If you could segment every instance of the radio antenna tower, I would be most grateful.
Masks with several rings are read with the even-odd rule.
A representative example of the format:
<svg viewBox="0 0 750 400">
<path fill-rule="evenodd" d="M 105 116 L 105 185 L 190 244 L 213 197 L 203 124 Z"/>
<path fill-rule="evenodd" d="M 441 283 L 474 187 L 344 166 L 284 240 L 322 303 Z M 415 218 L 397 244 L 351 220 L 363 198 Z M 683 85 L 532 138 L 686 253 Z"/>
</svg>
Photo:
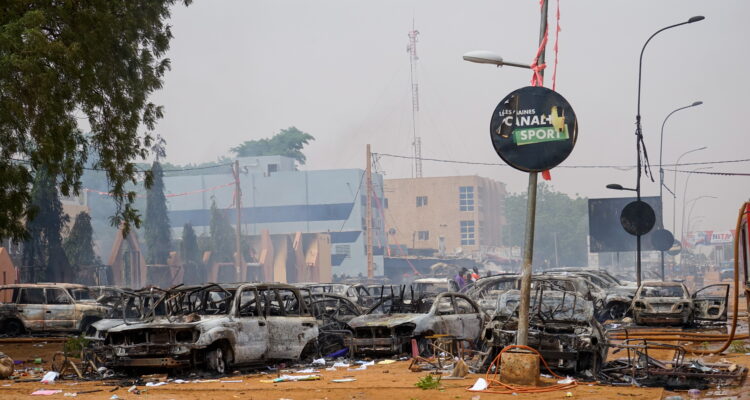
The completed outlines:
<svg viewBox="0 0 750 400">
<path fill-rule="evenodd" d="M 419 93 L 417 69 L 418 56 L 417 53 L 417 37 L 420 33 L 414 27 L 414 21 L 412 30 L 408 33 L 409 41 L 407 48 L 407 52 L 409 53 L 411 70 L 411 83 L 413 114 L 412 112 L 413 142 L 414 163 L 413 170 L 413 177 L 420 178 L 423 176 L 422 171 L 421 146 L 421 139 L 418 135 L 417 130 L 417 123 L 419 108 Z"/>
</svg>

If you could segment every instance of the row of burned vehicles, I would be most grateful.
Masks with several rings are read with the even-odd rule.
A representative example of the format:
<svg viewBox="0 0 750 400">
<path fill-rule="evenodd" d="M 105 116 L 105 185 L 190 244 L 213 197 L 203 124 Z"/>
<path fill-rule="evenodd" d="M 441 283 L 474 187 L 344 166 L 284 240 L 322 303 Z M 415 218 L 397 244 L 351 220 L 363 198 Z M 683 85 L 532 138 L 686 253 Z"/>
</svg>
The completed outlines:
<svg viewBox="0 0 750 400">
<path fill-rule="evenodd" d="M 93 317 L 75 327 L 84 330 L 92 348 L 109 368 L 127 370 L 150 368 L 189 369 L 200 366 L 223 374 L 231 367 L 339 355 L 388 355 L 418 352 L 423 355 L 432 352 L 434 339 L 449 340 L 479 356 L 479 365 L 488 363 L 500 349 L 516 342 L 520 276 L 509 274 L 483 278 L 463 288 L 458 288 L 450 278 L 420 278 L 407 286 L 319 284 L 209 284 L 197 286 L 181 286 L 165 290 L 150 288 L 137 291 L 123 290 L 99 297 L 99 302 L 108 304 L 108 316 L 93 323 Z M 605 273 L 594 271 L 560 271 L 532 276 L 529 345 L 538 349 L 552 367 L 571 372 L 596 372 L 606 357 L 607 345 L 605 333 L 600 321 L 632 315 L 638 321 L 649 322 L 653 316 L 649 312 L 662 309 L 665 301 L 679 308 L 679 321 L 708 316 L 709 320 L 726 318 L 726 293 L 706 299 L 693 298 L 680 283 L 646 283 L 640 288 L 623 284 Z M 25 289 L 17 288 L 10 294 L 17 304 L 22 301 Z M 0 327 L 7 327 L 9 319 L 0 317 Z M 54 292 L 55 286 L 44 289 L 43 296 Z"/>
</svg>

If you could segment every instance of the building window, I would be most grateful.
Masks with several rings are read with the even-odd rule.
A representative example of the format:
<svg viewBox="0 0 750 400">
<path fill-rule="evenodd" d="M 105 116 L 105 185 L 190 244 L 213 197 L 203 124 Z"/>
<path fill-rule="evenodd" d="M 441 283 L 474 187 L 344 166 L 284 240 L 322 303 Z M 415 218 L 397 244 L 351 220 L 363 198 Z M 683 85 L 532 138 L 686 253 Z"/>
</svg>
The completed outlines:
<svg viewBox="0 0 750 400">
<path fill-rule="evenodd" d="M 422 207 L 427 206 L 428 202 L 428 197 L 426 196 L 417 196 L 416 199 L 416 207 Z"/>
<path fill-rule="evenodd" d="M 429 231 L 418 231 L 418 240 L 420 240 L 424 241 L 429 240 Z"/>
<path fill-rule="evenodd" d="M 346 259 L 351 257 L 351 246 L 349 245 L 335 245 L 334 247 L 335 253 L 340 255 L 344 254 Z"/>
<path fill-rule="evenodd" d="M 461 186 L 459 192 L 459 207 L 460 211 L 474 211 L 474 186 Z"/>
<path fill-rule="evenodd" d="M 267 167 L 267 171 L 269 176 L 273 173 L 278 171 L 278 165 L 276 164 L 268 164 Z"/>
<path fill-rule="evenodd" d="M 461 245 L 475 245 L 475 225 L 473 219 L 468 221 L 460 221 Z"/>
<path fill-rule="evenodd" d="M 383 198 L 383 206 L 386 210 L 389 207 L 388 198 Z"/>
</svg>

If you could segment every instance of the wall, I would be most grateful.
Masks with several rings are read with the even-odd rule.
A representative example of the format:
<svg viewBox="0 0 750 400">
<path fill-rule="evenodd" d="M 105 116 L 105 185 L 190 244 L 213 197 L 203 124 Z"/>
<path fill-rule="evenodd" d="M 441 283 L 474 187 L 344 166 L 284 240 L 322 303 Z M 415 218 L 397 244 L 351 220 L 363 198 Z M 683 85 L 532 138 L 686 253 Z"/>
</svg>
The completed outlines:
<svg viewBox="0 0 750 400">
<path fill-rule="evenodd" d="M 464 253 L 477 251 L 482 247 L 495 247 L 501 245 L 502 226 L 505 222 L 504 212 L 505 187 L 503 183 L 477 176 L 456 176 L 452 177 L 439 177 L 384 180 L 384 195 L 389 206 L 386 211 L 387 230 L 390 245 L 398 244 L 417 249 L 440 249 L 440 236 L 444 236 L 445 250 L 449 255 L 461 247 Z M 462 244 L 461 221 L 474 221 L 474 244 Z M 473 208 L 465 193 L 464 207 L 472 210 L 461 211 L 461 187 L 472 187 Z M 417 196 L 427 196 L 427 205 L 417 206 Z M 428 232 L 426 237 L 420 238 L 420 232 Z"/>
</svg>

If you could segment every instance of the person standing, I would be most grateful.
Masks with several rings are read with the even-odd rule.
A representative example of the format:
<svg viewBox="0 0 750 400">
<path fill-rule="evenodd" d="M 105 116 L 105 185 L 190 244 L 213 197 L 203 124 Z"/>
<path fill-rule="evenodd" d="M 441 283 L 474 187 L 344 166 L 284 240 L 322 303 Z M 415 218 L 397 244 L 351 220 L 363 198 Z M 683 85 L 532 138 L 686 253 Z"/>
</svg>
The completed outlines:
<svg viewBox="0 0 750 400">
<path fill-rule="evenodd" d="M 454 280 L 458 286 L 459 290 L 466 286 L 466 279 L 464 278 L 467 272 L 467 268 L 461 268 L 461 270 L 455 275 Z"/>
</svg>

